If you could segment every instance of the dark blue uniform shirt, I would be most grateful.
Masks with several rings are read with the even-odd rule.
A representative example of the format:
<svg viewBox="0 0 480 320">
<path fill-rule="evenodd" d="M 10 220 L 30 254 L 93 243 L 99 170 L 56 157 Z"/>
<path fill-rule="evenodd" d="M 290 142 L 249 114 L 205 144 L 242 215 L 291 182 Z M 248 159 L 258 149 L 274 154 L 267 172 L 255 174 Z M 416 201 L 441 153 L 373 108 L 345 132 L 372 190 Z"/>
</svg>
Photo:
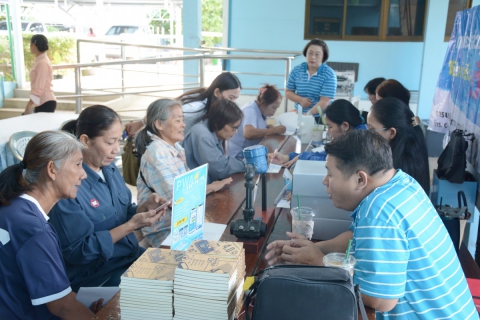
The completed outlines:
<svg viewBox="0 0 480 320">
<path fill-rule="evenodd" d="M 0 319 L 60 319 L 48 311 L 46 303 L 62 298 L 71 292 L 70 284 L 65 272 L 65 268 L 57 235 L 40 209 L 37 201 L 30 197 L 25 195 L 11 201 L 10 206 L 0 206 Z"/>
<path fill-rule="evenodd" d="M 59 201 L 50 212 L 50 222 L 58 233 L 67 270 L 67 274 L 74 291 L 83 286 L 100 286 L 114 273 L 126 268 L 138 258 L 144 250 L 140 248 L 133 232 L 124 237 L 114 244 L 109 231 L 127 222 L 136 212 L 137 206 L 131 204 L 131 194 L 117 168 L 113 163 L 106 167 L 101 168 L 106 180 L 102 180 L 99 175 L 84 163 L 83 167 L 87 174 L 87 178 L 83 180 L 75 199 L 64 199 Z"/>
</svg>

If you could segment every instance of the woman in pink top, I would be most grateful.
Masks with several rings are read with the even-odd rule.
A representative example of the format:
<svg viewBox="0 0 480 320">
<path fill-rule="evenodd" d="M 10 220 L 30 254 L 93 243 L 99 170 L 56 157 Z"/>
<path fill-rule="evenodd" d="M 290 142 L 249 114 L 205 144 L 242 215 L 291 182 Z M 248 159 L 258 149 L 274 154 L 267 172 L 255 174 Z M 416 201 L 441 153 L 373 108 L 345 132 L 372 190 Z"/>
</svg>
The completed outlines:
<svg viewBox="0 0 480 320">
<path fill-rule="evenodd" d="M 30 50 L 36 57 L 35 63 L 30 72 L 31 90 L 30 95 L 30 99 L 26 106 L 24 114 L 28 114 L 32 113 L 32 106 L 35 113 L 40 112 L 54 112 L 56 108 L 56 99 L 52 89 L 52 79 L 53 79 L 51 63 L 45 52 L 49 49 L 48 44 L 48 40 L 44 35 L 36 34 L 31 39 Z"/>
</svg>

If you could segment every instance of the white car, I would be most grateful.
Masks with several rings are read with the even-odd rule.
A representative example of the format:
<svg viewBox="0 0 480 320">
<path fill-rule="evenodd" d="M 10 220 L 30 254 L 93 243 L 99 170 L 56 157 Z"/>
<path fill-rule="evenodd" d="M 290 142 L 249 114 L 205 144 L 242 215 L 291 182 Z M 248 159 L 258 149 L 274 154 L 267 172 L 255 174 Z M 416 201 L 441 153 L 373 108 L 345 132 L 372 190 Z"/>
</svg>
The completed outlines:
<svg viewBox="0 0 480 320">
<path fill-rule="evenodd" d="M 113 25 L 106 33 L 104 39 L 107 41 L 124 42 L 129 43 L 156 44 L 148 26 L 130 25 Z M 154 49 L 133 47 L 131 46 L 125 46 L 125 54 L 126 58 L 142 58 L 155 56 Z M 105 53 L 106 57 L 117 58 L 121 58 L 121 47 L 114 45 L 105 45 Z"/>
<path fill-rule="evenodd" d="M 21 27 L 23 32 L 34 33 L 46 33 L 47 29 L 44 23 L 36 21 L 21 21 Z M 0 34 L 8 34 L 7 23 L 6 21 L 1 21 L 0 24 Z M 13 33 L 13 28 L 12 31 Z"/>
</svg>

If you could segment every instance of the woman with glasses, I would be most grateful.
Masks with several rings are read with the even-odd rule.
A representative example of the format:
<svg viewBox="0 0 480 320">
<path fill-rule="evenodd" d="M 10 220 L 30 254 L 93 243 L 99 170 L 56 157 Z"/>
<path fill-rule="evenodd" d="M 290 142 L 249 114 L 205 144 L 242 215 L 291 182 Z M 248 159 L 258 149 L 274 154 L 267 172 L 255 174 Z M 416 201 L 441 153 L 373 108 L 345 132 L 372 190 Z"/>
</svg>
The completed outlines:
<svg viewBox="0 0 480 320">
<path fill-rule="evenodd" d="M 312 39 L 304 48 L 303 53 L 307 61 L 297 66 L 291 72 L 286 87 L 286 97 L 295 103 L 295 109 L 302 107 L 304 113 L 308 112 L 316 117 L 317 121 L 320 119 L 319 115 L 318 106 L 323 111 L 335 95 L 337 84 L 337 78 L 332 68 L 325 64 L 329 56 L 329 50 L 327 45 L 323 40 L 317 39 Z"/>
<path fill-rule="evenodd" d="M 224 72 L 217 76 L 213 81 L 209 87 L 191 90 L 183 94 L 175 99 L 181 102 L 184 114 L 185 132 L 188 132 L 192 126 L 199 122 L 209 110 L 213 102 L 218 99 L 224 99 L 236 102 L 239 96 L 241 88 L 241 84 L 238 78 L 233 74 L 229 72 Z M 146 120 L 144 117 L 141 121 L 132 122 L 126 125 L 126 130 L 129 135 L 135 134 L 139 130 L 146 125 Z"/>
<path fill-rule="evenodd" d="M 326 108 L 324 114 L 324 118 L 328 132 L 332 140 L 348 132 L 355 130 L 365 130 L 367 127 L 361 113 L 355 106 L 345 99 L 338 99 Z M 273 163 L 283 164 L 285 167 L 289 167 L 294 164 L 297 160 L 308 160 L 325 161 L 327 155 L 325 151 L 320 152 L 303 152 L 300 154 L 293 152 L 288 155 L 284 155 L 277 152 L 269 155 Z"/>
<path fill-rule="evenodd" d="M 250 146 L 257 145 L 266 135 L 281 134 L 286 131 L 286 127 L 282 125 L 275 126 L 271 125 L 267 125 L 266 118 L 273 116 L 281 104 L 282 98 L 280 92 L 276 89 L 274 85 L 265 84 L 259 91 L 258 95 L 255 101 L 249 103 L 242 107 L 242 111 L 244 116 L 238 132 L 229 142 L 228 155 L 243 159 L 243 149 Z"/>
<path fill-rule="evenodd" d="M 209 112 L 203 116 L 203 120 L 192 127 L 190 131 L 186 134 L 183 144 L 186 154 L 187 164 L 189 168 L 195 168 L 208 162 L 208 182 L 210 182 L 224 179 L 234 173 L 245 171 L 245 165 L 243 161 L 234 157 L 228 156 L 225 151 L 225 141 L 230 140 L 237 132 L 241 123 L 243 116 L 242 110 L 233 102 L 225 99 L 219 99 L 214 102 L 210 108 Z"/>
<path fill-rule="evenodd" d="M 375 131 L 388 141 L 392 150 L 393 164 L 396 169 L 400 169 L 414 178 L 423 188 L 428 196 L 430 186 L 428 156 L 426 144 L 424 135 L 420 126 L 420 119 L 413 114 L 408 105 L 396 98 L 388 97 L 377 101 L 372 107 L 367 117 L 367 121 L 369 130 Z"/>
<path fill-rule="evenodd" d="M 184 131 L 185 127 L 184 116 L 180 101 L 168 99 L 159 99 L 150 104 L 147 110 L 146 125 L 136 136 L 135 144 L 138 152 L 142 155 L 139 175 L 137 179 L 138 194 L 137 198 L 140 203 L 147 200 L 153 192 L 167 199 L 172 199 L 174 178 L 188 171 L 185 152 L 180 143 L 184 138 Z M 150 226 L 142 228 L 142 233 L 149 244 L 158 248 L 171 231 L 171 213 L 169 209 L 165 216 L 159 221 Z M 218 191 L 225 185 L 230 183 L 232 179 L 228 178 L 207 185 L 207 193 Z"/>
</svg>

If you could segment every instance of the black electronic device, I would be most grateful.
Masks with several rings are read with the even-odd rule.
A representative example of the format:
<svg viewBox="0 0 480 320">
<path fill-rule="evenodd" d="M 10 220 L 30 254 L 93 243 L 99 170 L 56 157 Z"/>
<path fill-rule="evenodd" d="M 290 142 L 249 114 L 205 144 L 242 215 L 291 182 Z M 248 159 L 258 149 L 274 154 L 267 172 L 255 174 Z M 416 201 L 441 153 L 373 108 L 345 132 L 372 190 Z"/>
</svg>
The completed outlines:
<svg viewBox="0 0 480 320">
<path fill-rule="evenodd" d="M 246 195 L 246 199 L 245 206 L 243 210 L 243 219 L 238 219 L 230 224 L 230 233 L 234 235 L 238 238 L 258 239 L 266 235 L 267 227 L 266 223 L 260 220 L 254 220 L 255 211 L 252 205 L 252 201 L 255 184 L 253 180 L 256 172 L 255 167 L 251 164 L 247 164 L 246 167 L 245 179 Z M 266 211 L 266 174 L 262 172 L 262 210 Z"/>
</svg>

